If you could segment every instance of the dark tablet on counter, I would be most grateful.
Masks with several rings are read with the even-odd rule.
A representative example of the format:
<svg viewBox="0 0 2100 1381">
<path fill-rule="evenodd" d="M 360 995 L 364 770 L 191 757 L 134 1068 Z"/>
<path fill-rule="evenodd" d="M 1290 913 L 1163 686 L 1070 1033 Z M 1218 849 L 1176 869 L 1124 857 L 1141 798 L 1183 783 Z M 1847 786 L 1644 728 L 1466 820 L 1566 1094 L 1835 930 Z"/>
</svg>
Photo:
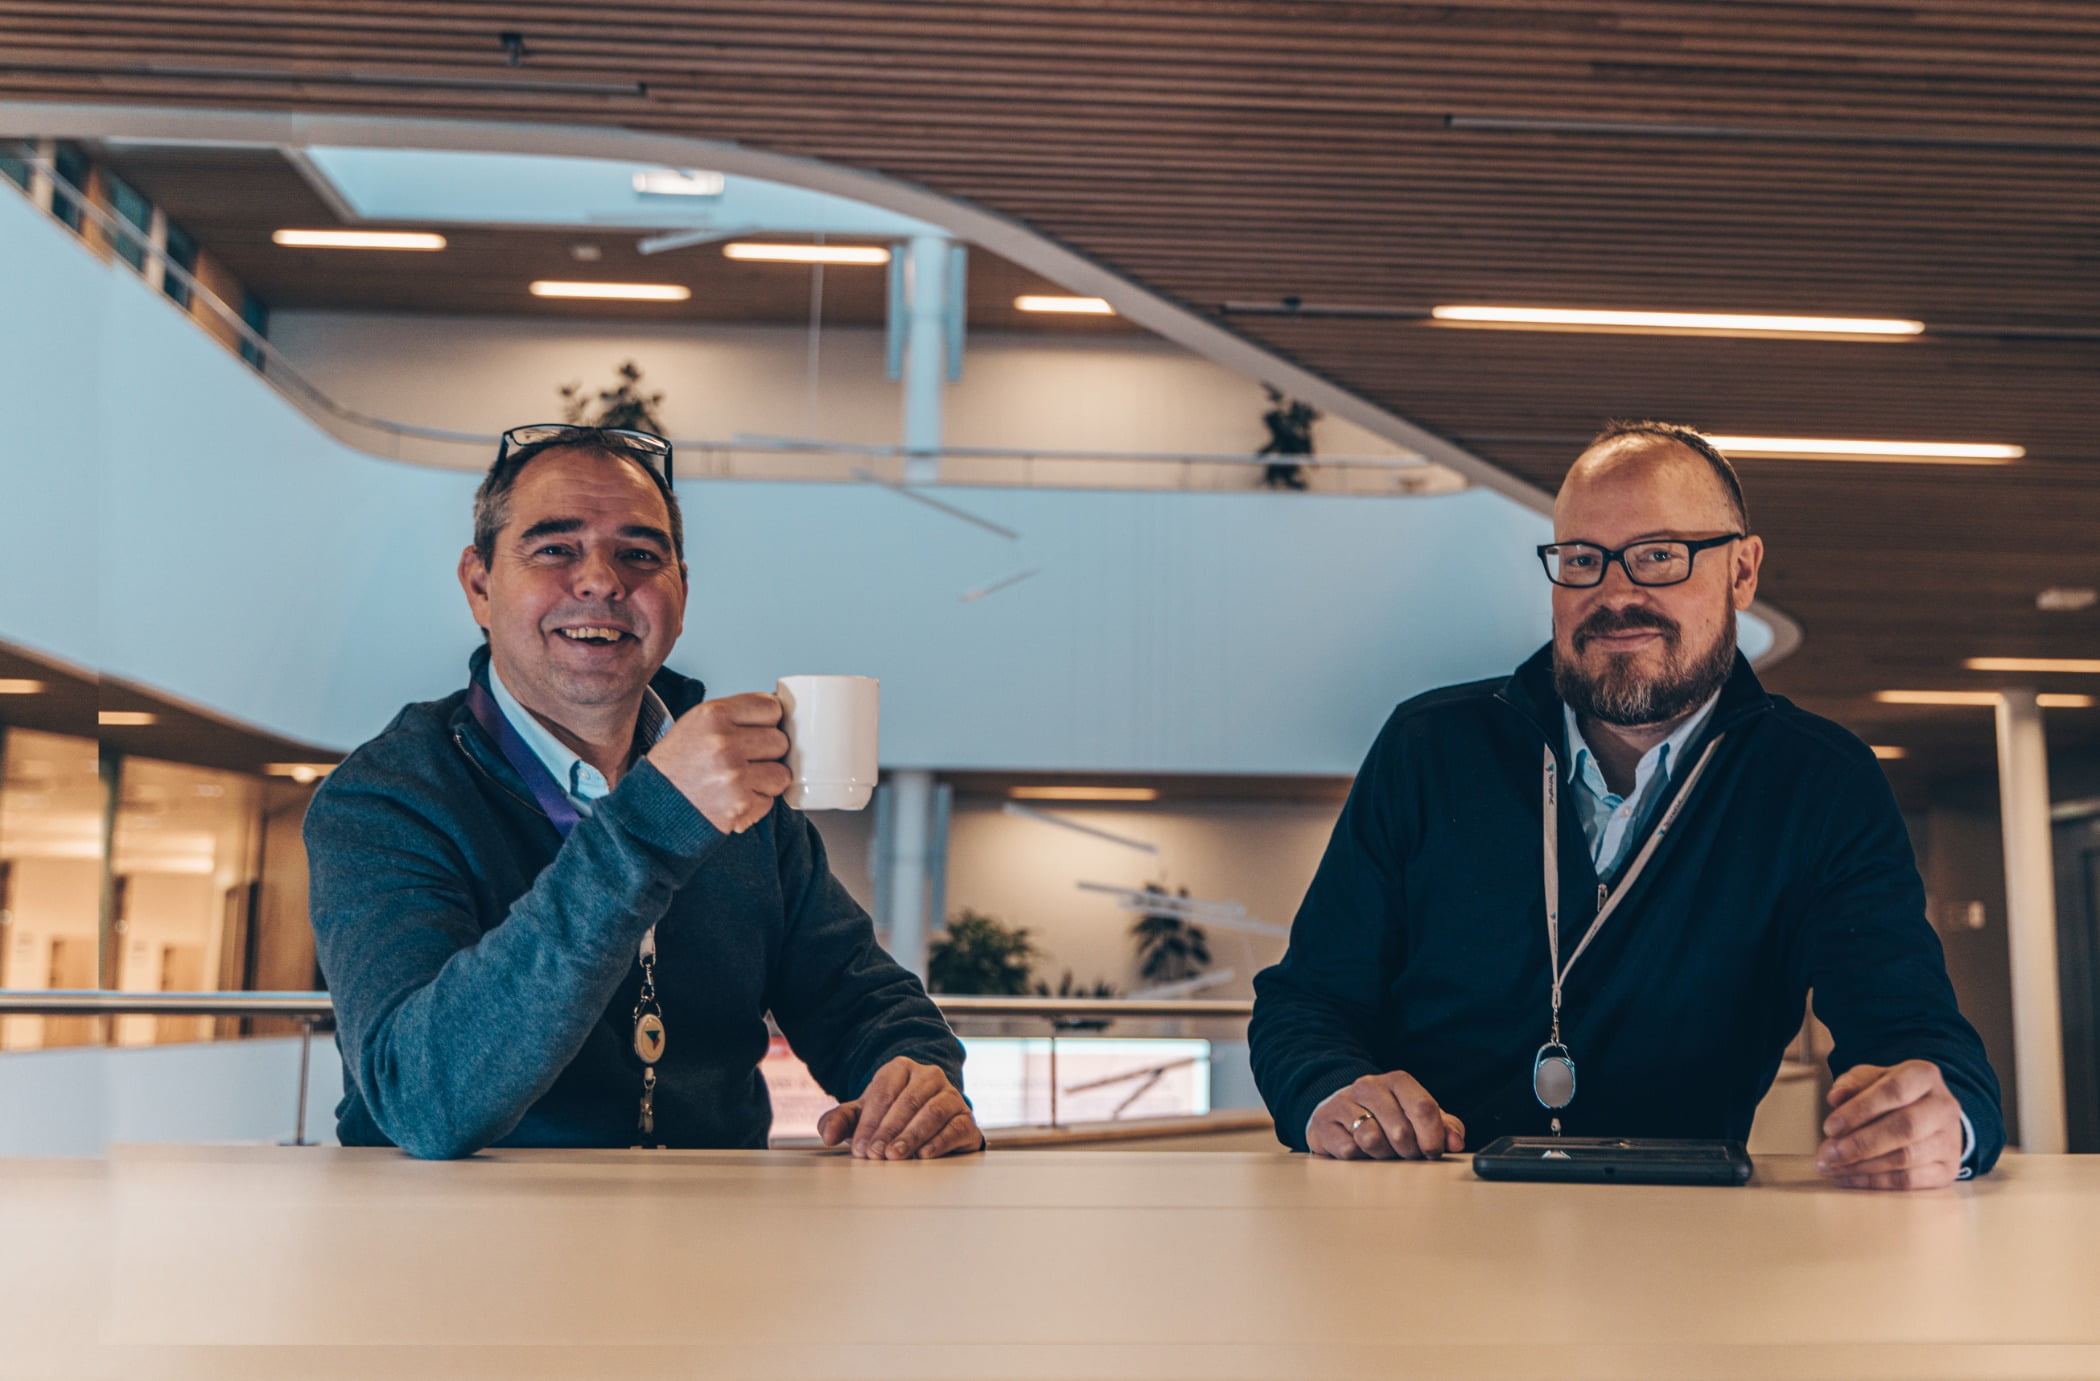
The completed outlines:
<svg viewBox="0 0 2100 1381">
<path fill-rule="evenodd" d="M 1741 1185 L 1750 1180 L 1754 1166 L 1743 1144 L 1737 1141 L 1502 1136 L 1474 1155 L 1473 1166 L 1478 1177 L 1493 1180 L 1564 1181 L 1602 1183 Z"/>
</svg>

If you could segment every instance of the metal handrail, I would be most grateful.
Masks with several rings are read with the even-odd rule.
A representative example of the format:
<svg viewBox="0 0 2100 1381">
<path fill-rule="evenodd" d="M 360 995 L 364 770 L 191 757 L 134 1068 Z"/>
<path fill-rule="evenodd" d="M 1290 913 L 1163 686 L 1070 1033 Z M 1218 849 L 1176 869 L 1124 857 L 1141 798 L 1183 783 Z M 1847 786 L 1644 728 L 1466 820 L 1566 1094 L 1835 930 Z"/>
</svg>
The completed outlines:
<svg viewBox="0 0 2100 1381">
<path fill-rule="evenodd" d="M 333 1001 L 326 992 L 130 992 L 111 990 L 0 990 L 0 1016 L 135 1015 L 228 1017 L 278 1016 L 318 1020 L 333 1019 Z"/>
<path fill-rule="evenodd" d="M 1032 997 L 992 997 L 933 994 L 933 999 L 948 1016 L 983 1016 L 1040 1017 L 1045 1019 L 1100 1017 L 1251 1017 L 1253 1002 L 1249 999 L 1143 999 Z"/>
<path fill-rule="evenodd" d="M 0 1016 L 120 1016 L 287 1017 L 299 1020 L 301 1044 L 293 1145 L 306 1145 L 306 1105 L 313 1035 L 334 1025 L 334 1001 L 326 991 L 275 991 L 127 992 L 115 990 L 0 990 Z M 1242 999 L 1127 999 L 937 995 L 934 999 L 948 1017 L 1036 1017 L 1050 1022 L 1050 1123 L 1057 1126 L 1057 1047 L 1059 1031 L 1078 1023 L 1123 1018 L 1245 1018 L 1251 1016 L 1253 1002 Z"/>
<path fill-rule="evenodd" d="M 230 1017 L 280 1016 L 324 1020 L 334 1017 L 333 999 L 327 992 L 273 991 L 130 992 L 98 990 L 0 990 L 0 1016 L 141 1015 Z M 936 994 L 934 1000 L 948 1016 L 1068 1018 L 1243 1018 L 1251 1015 L 1253 1002 L 1245 999 L 1150 999 L 971 996 Z"/>
</svg>

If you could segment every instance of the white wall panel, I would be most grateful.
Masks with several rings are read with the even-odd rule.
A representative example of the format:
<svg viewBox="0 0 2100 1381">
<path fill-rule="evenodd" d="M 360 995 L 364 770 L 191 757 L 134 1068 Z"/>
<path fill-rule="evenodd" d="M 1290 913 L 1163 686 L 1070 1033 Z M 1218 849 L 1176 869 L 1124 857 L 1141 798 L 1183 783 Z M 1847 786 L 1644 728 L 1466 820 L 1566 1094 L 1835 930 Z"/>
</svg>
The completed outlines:
<svg viewBox="0 0 2100 1381">
<path fill-rule="evenodd" d="M 271 340 L 335 399 L 392 420 L 470 432 L 559 418 L 561 384 L 608 387 L 620 362 L 632 359 L 644 371 L 644 389 L 665 394 L 660 417 L 673 436 L 725 440 L 741 432 L 889 445 L 902 439 L 902 385 L 886 378 L 884 333 L 868 328 L 826 327 L 813 360 L 805 327 L 288 310 L 272 317 Z M 1260 417 L 1269 405 L 1260 384 L 1154 337 L 979 333 L 969 336 L 963 378 L 946 389 L 944 439 L 952 446 L 1189 453 L 1249 454 L 1267 438 Z M 1341 419 L 1325 419 L 1315 429 L 1321 452 L 1337 456 L 1393 456 L 1402 450 Z"/>
</svg>

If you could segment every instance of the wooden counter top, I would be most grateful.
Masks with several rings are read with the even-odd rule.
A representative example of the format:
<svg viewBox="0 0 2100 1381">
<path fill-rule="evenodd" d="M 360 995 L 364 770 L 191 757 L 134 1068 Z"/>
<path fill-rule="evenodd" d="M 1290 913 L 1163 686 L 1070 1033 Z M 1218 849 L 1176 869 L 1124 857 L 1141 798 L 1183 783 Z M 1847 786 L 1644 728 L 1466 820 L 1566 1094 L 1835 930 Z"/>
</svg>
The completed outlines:
<svg viewBox="0 0 2100 1381">
<path fill-rule="evenodd" d="M 944 1162 L 873 1165 L 815 1152 L 495 1152 L 457 1163 L 420 1163 L 389 1150 L 226 1148 L 119 1148 L 105 1163 L 0 1161 L 0 1327 L 31 1346 L 0 1362 L 0 1374 L 165 1377 L 778 1377 L 1731 1376 L 2100 1376 L 2100 1157 L 2012 1157 L 1988 1180 L 1920 1195 L 1863 1193 L 1825 1187 L 1802 1158 L 1765 1156 L 1747 1189 L 1485 1184 L 1462 1157 L 1437 1164 L 1335 1163 L 1264 1152 L 1009 1151 Z"/>
</svg>

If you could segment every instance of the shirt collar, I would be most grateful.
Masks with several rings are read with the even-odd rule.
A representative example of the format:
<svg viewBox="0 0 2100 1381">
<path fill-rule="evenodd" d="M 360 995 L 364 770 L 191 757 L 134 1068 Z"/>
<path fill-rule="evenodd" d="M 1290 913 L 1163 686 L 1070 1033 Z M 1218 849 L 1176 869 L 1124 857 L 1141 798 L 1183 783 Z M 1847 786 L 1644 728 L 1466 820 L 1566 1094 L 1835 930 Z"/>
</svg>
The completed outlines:
<svg viewBox="0 0 2100 1381">
<path fill-rule="evenodd" d="M 1681 759 L 1685 747 L 1700 733 L 1711 718 L 1721 694 L 1716 691 L 1663 741 L 1644 754 L 1637 766 L 1632 794 L 1637 795 L 1658 775 L 1666 777 L 1672 770 L 1671 764 Z M 1600 799 L 1610 794 L 1580 727 L 1576 713 L 1564 704 L 1563 708 L 1569 753 L 1568 780 L 1584 782 Z"/>
<path fill-rule="evenodd" d="M 568 796 L 592 801 L 606 794 L 611 789 L 600 772 L 567 748 L 546 726 L 513 696 L 491 660 L 488 670 L 488 684 L 500 710 Z M 659 741 L 669 728 L 673 718 L 653 688 L 645 687 L 635 732 L 636 743 L 645 747 Z"/>
</svg>

